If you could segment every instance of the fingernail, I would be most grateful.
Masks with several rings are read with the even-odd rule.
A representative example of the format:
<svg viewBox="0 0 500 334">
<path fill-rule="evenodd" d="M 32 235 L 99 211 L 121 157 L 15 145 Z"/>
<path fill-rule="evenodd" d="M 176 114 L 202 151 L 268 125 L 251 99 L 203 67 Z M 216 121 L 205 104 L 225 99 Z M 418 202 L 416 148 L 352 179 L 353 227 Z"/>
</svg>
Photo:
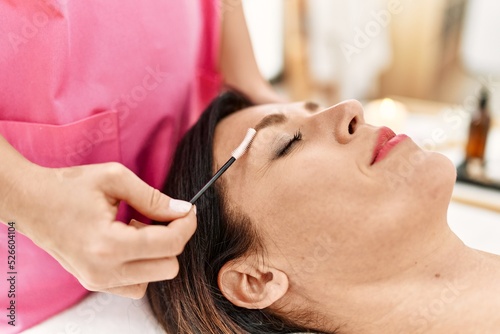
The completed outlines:
<svg viewBox="0 0 500 334">
<path fill-rule="evenodd" d="M 182 213 L 186 213 L 190 211 L 192 206 L 192 204 L 188 202 L 180 200 L 172 199 L 171 198 L 169 206 L 171 210 Z"/>
<path fill-rule="evenodd" d="M 193 209 L 196 216 L 197 213 L 197 210 L 196 205 L 193 205 Z"/>
</svg>

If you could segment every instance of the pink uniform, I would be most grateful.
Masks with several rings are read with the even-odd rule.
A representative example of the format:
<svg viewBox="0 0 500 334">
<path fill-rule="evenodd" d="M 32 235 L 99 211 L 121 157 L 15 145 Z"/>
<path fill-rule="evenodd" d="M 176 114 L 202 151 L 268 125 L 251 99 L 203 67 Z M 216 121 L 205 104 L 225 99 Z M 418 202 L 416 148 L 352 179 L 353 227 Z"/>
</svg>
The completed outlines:
<svg viewBox="0 0 500 334">
<path fill-rule="evenodd" d="M 51 0 L 28 1 L 0 0 L 0 133 L 28 159 L 42 166 L 61 167 L 112 161 L 121 162 L 154 187 L 161 188 L 176 142 L 219 89 L 220 78 L 216 70 L 219 32 L 218 0 L 154 0 L 142 1 L 120 0 L 89 0 L 85 1 Z M 16 234 L 15 299 L 7 297 L 10 287 L 7 263 L 7 227 L 0 223 L 0 333 L 18 333 L 65 309 L 85 296 L 87 291 L 51 257 L 22 235 Z M 10 300 L 15 300 L 15 327 L 8 324 Z M 135 213 L 123 206 L 117 218 L 127 222 Z"/>
</svg>

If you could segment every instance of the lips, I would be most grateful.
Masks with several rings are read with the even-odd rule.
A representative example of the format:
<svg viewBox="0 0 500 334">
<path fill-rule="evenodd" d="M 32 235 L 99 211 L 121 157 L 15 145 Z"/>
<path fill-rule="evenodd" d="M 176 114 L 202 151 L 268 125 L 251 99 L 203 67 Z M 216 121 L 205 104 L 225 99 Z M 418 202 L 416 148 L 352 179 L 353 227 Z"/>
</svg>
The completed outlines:
<svg viewBox="0 0 500 334">
<path fill-rule="evenodd" d="M 372 165 L 381 160 L 398 144 L 405 139 L 409 137 L 403 134 L 397 135 L 390 129 L 386 127 L 382 127 L 378 132 L 378 136 L 376 144 L 373 153 L 371 165 Z"/>
</svg>

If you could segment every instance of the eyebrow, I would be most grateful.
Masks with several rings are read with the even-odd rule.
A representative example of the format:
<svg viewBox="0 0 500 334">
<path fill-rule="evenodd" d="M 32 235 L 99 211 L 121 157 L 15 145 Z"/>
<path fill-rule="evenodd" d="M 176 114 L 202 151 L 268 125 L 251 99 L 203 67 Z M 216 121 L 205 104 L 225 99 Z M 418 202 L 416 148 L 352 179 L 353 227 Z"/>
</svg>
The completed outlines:
<svg viewBox="0 0 500 334">
<path fill-rule="evenodd" d="M 257 132 L 265 128 L 275 125 L 277 125 L 285 123 L 288 119 L 287 115 L 280 113 L 276 113 L 278 114 L 272 114 L 265 117 L 254 127 Z"/>
</svg>

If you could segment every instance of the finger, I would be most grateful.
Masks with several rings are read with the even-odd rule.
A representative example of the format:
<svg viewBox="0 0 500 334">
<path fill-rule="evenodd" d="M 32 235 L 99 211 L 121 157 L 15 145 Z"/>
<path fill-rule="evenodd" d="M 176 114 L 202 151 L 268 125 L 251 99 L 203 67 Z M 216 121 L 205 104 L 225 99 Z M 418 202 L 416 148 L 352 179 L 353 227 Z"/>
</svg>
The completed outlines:
<svg viewBox="0 0 500 334">
<path fill-rule="evenodd" d="M 126 285 L 149 282 L 168 280 L 175 278 L 178 274 L 179 270 L 179 263 L 176 257 L 169 258 L 145 260 L 133 261 L 123 264 L 120 272 Z"/>
<path fill-rule="evenodd" d="M 154 281 L 160 281 L 175 278 L 179 271 L 179 263 L 176 257 L 168 257 L 170 258 L 153 259 L 132 261 L 121 264 L 118 268 L 110 269 L 103 275 L 89 279 L 85 279 L 77 278 L 80 282 L 87 290 L 94 291 L 108 291 L 113 288 L 129 286 L 133 286 Z"/>
<path fill-rule="evenodd" d="M 179 263 L 176 257 L 146 260 L 133 261 L 125 263 L 118 269 L 114 270 L 113 273 L 108 276 L 107 282 L 101 282 L 100 285 L 89 287 L 94 291 L 110 291 L 110 289 L 133 286 L 155 281 L 161 281 L 171 279 L 177 276 L 179 269 Z"/>
<path fill-rule="evenodd" d="M 103 290 L 103 292 L 105 292 L 120 296 L 129 298 L 138 299 L 142 298 L 145 294 L 147 289 L 148 283 L 142 283 L 138 284 L 135 284 L 124 286 L 115 287 Z"/>
<path fill-rule="evenodd" d="M 134 260 L 173 257 L 181 254 L 185 246 L 196 230 L 197 222 L 193 209 L 187 216 L 170 222 L 167 226 L 159 225 L 146 225 L 139 222 L 134 222 L 132 227 L 119 222 L 112 224 L 110 234 L 113 240 L 111 242 L 115 250 L 115 254 L 121 254 L 121 258 L 127 261 Z"/>
<path fill-rule="evenodd" d="M 138 211 L 149 218 L 158 221 L 170 221 L 184 216 L 190 211 L 192 207 L 191 203 L 181 200 L 173 199 L 150 186 L 123 165 L 114 163 L 110 163 L 105 165 L 107 166 L 107 179 L 103 181 L 103 189 L 107 195 L 114 199 L 123 200 Z"/>
</svg>

